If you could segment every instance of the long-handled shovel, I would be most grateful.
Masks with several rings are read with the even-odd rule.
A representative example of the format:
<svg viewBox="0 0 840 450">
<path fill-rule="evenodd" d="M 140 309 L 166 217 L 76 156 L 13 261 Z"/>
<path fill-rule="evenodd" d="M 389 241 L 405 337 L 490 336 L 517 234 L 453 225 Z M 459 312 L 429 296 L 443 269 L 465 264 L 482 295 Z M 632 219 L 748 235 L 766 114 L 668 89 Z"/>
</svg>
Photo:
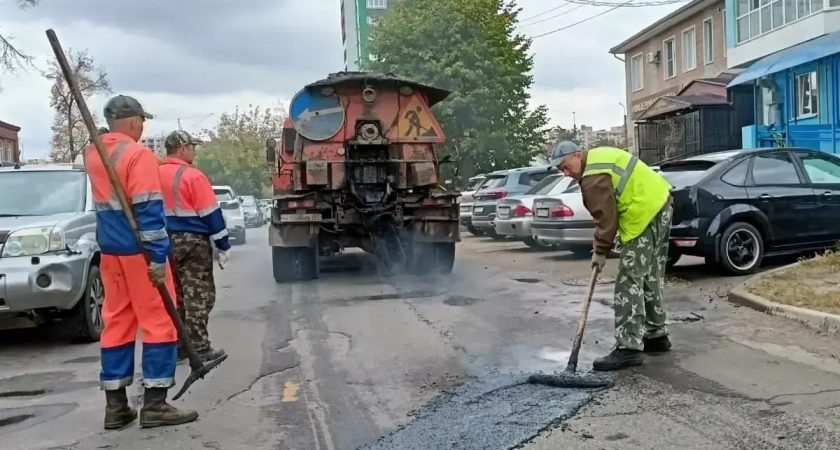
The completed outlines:
<svg viewBox="0 0 840 450">
<path fill-rule="evenodd" d="M 64 77 L 80 111 L 82 118 L 100 157 L 104 164 L 111 184 L 118 198 L 125 215 L 145 259 L 148 263 L 151 259 L 143 244 L 133 210 L 128 202 L 122 185 L 115 171 L 112 161 L 106 151 L 89 110 L 78 86 L 78 82 L 69 64 L 54 30 L 48 29 L 46 33 Z M 184 325 L 179 316 L 175 305 L 165 285 L 157 286 L 167 312 L 176 327 L 179 338 L 188 356 L 191 371 L 173 400 L 180 398 L 194 382 L 205 377 L 207 373 L 219 365 L 226 359 L 227 354 L 204 364 L 197 355 L 187 334 Z"/>
<path fill-rule="evenodd" d="M 593 267 L 590 282 L 586 294 L 584 303 L 567 366 L 564 372 L 556 374 L 534 374 L 529 377 L 528 382 L 532 384 L 542 384 L 556 387 L 577 388 L 591 388 L 608 387 L 613 384 L 612 380 L 592 375 L 580 375 L 576 373 L 578 362 L 578 357 L 586 324 L 587 318 L 599 272 L 598 267 Z"/>
</svg>

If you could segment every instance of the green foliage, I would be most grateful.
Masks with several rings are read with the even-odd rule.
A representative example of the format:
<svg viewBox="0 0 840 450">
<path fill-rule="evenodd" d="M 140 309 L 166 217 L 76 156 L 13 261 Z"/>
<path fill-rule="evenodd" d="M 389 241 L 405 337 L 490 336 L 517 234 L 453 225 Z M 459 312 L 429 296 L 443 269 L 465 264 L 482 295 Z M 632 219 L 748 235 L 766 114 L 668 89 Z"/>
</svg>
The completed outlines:
<svg viewBox="0 0 840 450">
<path fill-rule="evenodd" d="M 389 72 L 452 91 L 452 96 L 432 109 L 449 139 L 440 156 L 450 155 L 459 160 L 454 175 L 463 180 L 475 174 L 527 165 L 532 157 L 543 152 L 547 112 L 544 105 L 532 110 L 528 109 L 529 90 L 534 80 L 530 74 L 534 59 L 529 55 L 530 39 L 515 31 L 519 10 L 513 0 L 401 0 L 372 27 L 370 50 L 372 60 L 364 63 L 366 71 Z"/>
<path fill-rule="evenodd" d="M 560 126 L 556 126 L 549 129 L 545 132 L 545 141 L 550 144 L 547 149 L 547 154 L 549 154 L 554 146 L 559 142 L 570 141 L 580 146 L 581 142 L 577 139 L 578 129 L 566 129 Z"/>
<path fill-rule="evenodd" d="M 259 197 L 271 196 L 272 166 L 268 165 L 265 159 L 265 140 L 270 137 L 279 138 L 286 115 L 280 108 L 263 109 L 258 106 L 249 105 L 244 111 L 237 108 L 234 112 L 222 114 L 215 129 L 207 133 L 214 137 L 201 146 L 196 156 L 195 165 L 206 174 L 214 185 L 230 185 L 238 195 L 253 195 Z"/>
<path fill-rule="evenodd" d="M 614 140 L 610 139 L 599 139 L 592 144 L 592 148 L 603 147 L 609 147 L 622 148 L 622 145 L 618 142 Z"/>
</svg>

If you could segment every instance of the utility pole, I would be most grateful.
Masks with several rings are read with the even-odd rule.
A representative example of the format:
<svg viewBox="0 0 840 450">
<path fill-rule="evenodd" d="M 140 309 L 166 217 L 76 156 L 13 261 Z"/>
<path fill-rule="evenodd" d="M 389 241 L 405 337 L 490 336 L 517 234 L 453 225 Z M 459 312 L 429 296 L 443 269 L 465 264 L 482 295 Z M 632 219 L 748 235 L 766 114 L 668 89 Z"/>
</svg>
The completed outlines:
<svg viewBox="0 0 840 450">
<path fill-rule="evenodd" d="M 626 107 L 623 103 L 619 103 L 623 110 L 623 122 L 624 138 L 624 142 L 623 147 L 627 148 L 629 143 L 627 121 L 628 123 L 627 116 Z"/>
</svg>

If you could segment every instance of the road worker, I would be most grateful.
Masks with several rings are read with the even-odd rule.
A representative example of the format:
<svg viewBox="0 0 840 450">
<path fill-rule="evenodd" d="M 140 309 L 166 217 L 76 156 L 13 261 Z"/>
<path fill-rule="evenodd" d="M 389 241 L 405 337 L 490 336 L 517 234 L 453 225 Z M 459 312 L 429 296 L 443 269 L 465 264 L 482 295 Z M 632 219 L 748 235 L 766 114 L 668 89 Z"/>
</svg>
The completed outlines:
<svg viewBox="0 0 840 450">
<path fill-rule="evenodd" d="M 608 355 L 594 361 L 594 369 L 603 372 L 643 364 L 644 352 L 655 353 L 668 351 L 671 347 L 666 326 L 666 315 L 663 304 L 663 287 L 672 215 L 671 186 L 665 179 L 636 157 L 624 150 L 610 147 L 599 147 L 581 152 L 574 143 L 566 141 L 556 145 L 552 152 L 551 163 L 566 175 L 578 179 L 584 204 L 591 214 L 595 222 L 592 266 L 603 270 L 607 255 L 613 248 L 616 232 L 620 239 L 621 249 L 618 272 L 615 285 L 614 299 L 616 348 Z"/>
<path fill-rule="evenodd" d="M 166 403 L 167 390 L 174 386 L 178 336 L 172 318 L 168 315 L 158 289 L 162 285 L 174 295 L 173 277 L 166 264 L 171 244 L 167 234 L 157 159 L 152 151 L 138 143 L 143 131 L 145 120 L 152 118 L 135 98 L 120 95 L 109 100 L 103 111 L 110 131 L 100 136 L 134 212 L 144 248 L 150 259 L 147 264 L 107 175 L 104 164 L 93 145 L 85 147 L 85 165 L 91 181 L 97 221 L 97 241 L 102 252 L 101 271 L 106 295 L 103 307 L 104 328 L 101 337 L 101 387 L 106 393 L 105 429 L 116 429 L 128 425 L 137 418 L 137 412 L 129 406 L 125 388 L 133 383 L 135 343 L 139 326 L 142 331 L 142 365 L 144 396 L 140 417 L 140 427 L 153 427 L 193 422 L 199 415 L 193 411 L 181 411 Z"/>
<path fill-rule="evenodd" d="M 196 147 L 200 142 L 185 131 L 173 131 L 165 140 L 167 155 L 159 169 L 167 218 L 167 227 L 172 243 L 171 264 L 175 273 L 176 289 L 179 298 L 178 309 L 195 350 L 201 360 L 207 361 L 219 358 L 225 354 L 223 350 L 211 348 L 207 326 L 210 312 L 214 306 L 216 297 L 213 269 L 213 245 L 217 248 L 216 259 L 220 268 L 224 269 L 227 263 L 231 246 L 225 222 L 209 180 L 202 171 L 192 166 L 195 157 Z M 187 357 L 182 347 L 179 351 L 179 360 Z"/>
</svg>

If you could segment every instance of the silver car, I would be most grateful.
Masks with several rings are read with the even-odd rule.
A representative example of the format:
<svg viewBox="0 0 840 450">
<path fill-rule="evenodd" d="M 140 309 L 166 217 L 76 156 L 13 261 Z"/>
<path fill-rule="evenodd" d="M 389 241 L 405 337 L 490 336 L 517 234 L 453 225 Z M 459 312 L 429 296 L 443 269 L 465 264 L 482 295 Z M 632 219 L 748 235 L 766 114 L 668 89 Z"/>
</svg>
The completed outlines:
<svg viewBox="0 0 840 450">
<path fill-rule="evenodd" d="M 0 168 L 0 191 L 6 193 L 0 197 L 0 317 L 0 327 L 27 327 L 58 322 L 72 338 L 89 342 L 98 341 L 103 328 L 102 307 L 104 300 L 104 288 L 99 270 L 100 251 L 96 241 L 96 219 L 90 183 L 82 165 L 27 165 L 17 168 Z"/>
<path fill-rule="evenodd" d="M 474 201 L 474 196 L 480 186 L 486 177 L 485 175 L 478 175 L 469 179 L 467 183 L 461 191 L 461 194 L 459 198 L 460 210 L 459 216 L 461 225 L 465 226 L 470 233 L 476 236 L 484 235 L 484 233 L 474 227 L 471 222 L 472 212 L 472 208 Z"/>
<path fill-rule="evenodd" d="M 552 242 L 537 239 L 533 237 L 531 226 L 533 215 L 534 200 L 540 197 L 560 194 L 566 191 L 573 182 L 570 177 L 566 177 L 561 174 L 552 174 L 542 180 L 524 194 L 497 200 L 496 211 L 497 213 L 494 222 L 495 229 L 498 234 L 520 240 L 533 249 L 549 249 L 555 247 Z"/>
</svg>

